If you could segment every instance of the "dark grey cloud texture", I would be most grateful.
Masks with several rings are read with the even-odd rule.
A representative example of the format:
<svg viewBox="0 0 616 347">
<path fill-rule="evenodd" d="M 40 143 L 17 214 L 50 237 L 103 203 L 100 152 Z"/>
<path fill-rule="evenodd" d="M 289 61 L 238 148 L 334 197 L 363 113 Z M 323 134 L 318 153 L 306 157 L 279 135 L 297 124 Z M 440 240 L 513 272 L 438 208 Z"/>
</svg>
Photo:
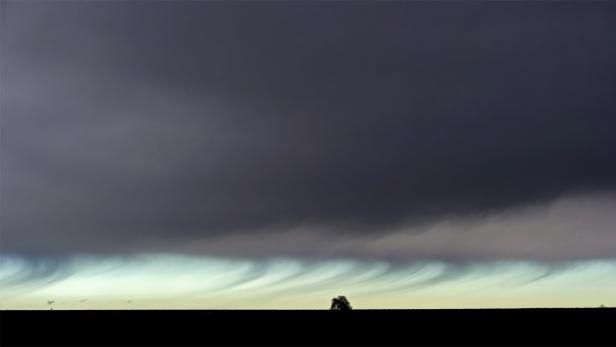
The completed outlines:
<svg viewBox="0 0 616 347">
<path fill-rule="evenodd" d="M 225 235 L 252 235 L 263 230 L 292 228 L 301 225 L 319 225 L 333 234 L 374 235 L 405 225 L 432 223 L 451 216 L 482 215 L 508 208 L 546 202 L 571 194 L 612 191 L 616 184 L 616 3 L 604 2 L 355 2 L 1 2 L 1 203 L 2 250 L 10 252 L 111 252 L 142 243 L 172 243 Z"/>
</svg>

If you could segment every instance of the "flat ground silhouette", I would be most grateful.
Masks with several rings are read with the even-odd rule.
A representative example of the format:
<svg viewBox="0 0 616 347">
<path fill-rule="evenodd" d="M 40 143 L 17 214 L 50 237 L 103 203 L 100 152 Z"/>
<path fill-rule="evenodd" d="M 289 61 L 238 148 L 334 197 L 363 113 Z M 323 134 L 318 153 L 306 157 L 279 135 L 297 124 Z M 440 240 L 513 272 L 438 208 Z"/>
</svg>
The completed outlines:
<svg viewBox="0 0 616 347">
<path fill-rule="evenodd" d="M 186 344 L 243 345 L 266 344 L 270 345 L 359 344 L 450 345 L 547 344 L 551 345 L 590 344 L 616 345 L 612 331 L 616 316 L 616 308 L 568 309 L 479 309 L 457 310 L 366 310 L 334 311 L 326 309 L 320 310 L 128 310 L 106 311 L 89 310 L 79 311 L 4 311 L 0 313 L 0 345 L 107 345 L 111 344 L 134 345 Z"/>
</svg>

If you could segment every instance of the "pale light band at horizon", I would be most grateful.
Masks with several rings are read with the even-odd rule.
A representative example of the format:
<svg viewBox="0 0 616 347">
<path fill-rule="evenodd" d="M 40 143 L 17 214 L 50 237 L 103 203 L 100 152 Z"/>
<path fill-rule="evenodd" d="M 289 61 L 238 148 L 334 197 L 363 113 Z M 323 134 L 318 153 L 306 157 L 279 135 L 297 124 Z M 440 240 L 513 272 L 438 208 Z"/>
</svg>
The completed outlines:
<svg viewBox="0 0 616 347">
<path fill-rule="evenodd" d="M 526 307 L 581 307 L 616 306 L 616 260 L 597 260 L 550 263 L 519 261 L 492 261 L 457 263 L 433 261 L 418 261 L 403 263 L 349 259 L 307 260 L 292 258 L 279 258 L 254 260 L 157 254 L 148 254 L 128 257 L 109 257 L 78 256 L 60 261 L 39 259 L 35 260 L 14 256 L 2 256 L 0 263 L 0 309 L 327 309 L 331 298 L 338 295 L 346 295 L 355 308 L 503 308 Z"/>
</svg>

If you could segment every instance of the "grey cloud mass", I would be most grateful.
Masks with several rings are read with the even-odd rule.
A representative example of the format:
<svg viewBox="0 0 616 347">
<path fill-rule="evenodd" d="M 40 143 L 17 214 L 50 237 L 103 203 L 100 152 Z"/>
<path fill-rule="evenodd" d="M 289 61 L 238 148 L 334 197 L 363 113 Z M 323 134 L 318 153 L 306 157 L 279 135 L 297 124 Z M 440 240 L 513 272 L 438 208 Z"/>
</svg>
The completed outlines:
<svg viewBox="0 0 616 347">
<path fill-rule="evenodd" d="M 318 238 L 320 243 L 294 248 L 294 255 L 323 254 L 324 245 L 340 238 L 353 245 L 346 251 L 360 256 L 513 257 L 581 258 L 606 257 L 616 247 L 614 223 L 588 218 L 596 209 L 604 216 L 611 215 L 616 175 L 616 3 L 604 2 L 355 2 L 1 2 L 0 64 L 1 100 L 0 169 L 2 252 L 70 254 L 84 252 L 114 253 L 149 249 L 196 249 L 208 253 L 276 254 L 280 238 L 298 228 L 316 229 L 301 237 Z M 600 197 L 601 206 L 568 210 L 569 221 L 584 220 L 583 229 L 597 241 L 549 247 L 524 252 L 540 230 L 551 246 L 581 229 L 548 217 L 549 227 L 520 228 L 529 218 L 511 218 L 471 232 L 463 252 L 445 245 L 464 235 L 464 228 L 429 229 L 442 221 L 500 216 L 503 211 L 563 201 L 582 194 Z M 407 240 L 392 244 L 374 243 L 378 238 Z M 480 250 L 473 241 L 490 240 Z M 413 247 L 416 236 L 424 248 Z"/>
</svg>

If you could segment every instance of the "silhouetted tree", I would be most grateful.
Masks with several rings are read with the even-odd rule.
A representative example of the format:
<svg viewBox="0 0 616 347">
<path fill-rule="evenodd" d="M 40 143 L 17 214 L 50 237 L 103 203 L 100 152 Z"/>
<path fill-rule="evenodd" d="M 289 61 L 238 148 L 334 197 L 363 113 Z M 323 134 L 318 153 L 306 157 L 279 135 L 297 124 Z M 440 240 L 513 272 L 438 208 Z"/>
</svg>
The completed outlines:
<svg viewBox="0 0 616 347">
<path fill-rule="evenodd" d="M 331 305 L 330 310 L 352 310 L 350 303 L 345 296 L 338 296 L 337 298 L 333 298 L 332 301 Z"/>
</svg>

